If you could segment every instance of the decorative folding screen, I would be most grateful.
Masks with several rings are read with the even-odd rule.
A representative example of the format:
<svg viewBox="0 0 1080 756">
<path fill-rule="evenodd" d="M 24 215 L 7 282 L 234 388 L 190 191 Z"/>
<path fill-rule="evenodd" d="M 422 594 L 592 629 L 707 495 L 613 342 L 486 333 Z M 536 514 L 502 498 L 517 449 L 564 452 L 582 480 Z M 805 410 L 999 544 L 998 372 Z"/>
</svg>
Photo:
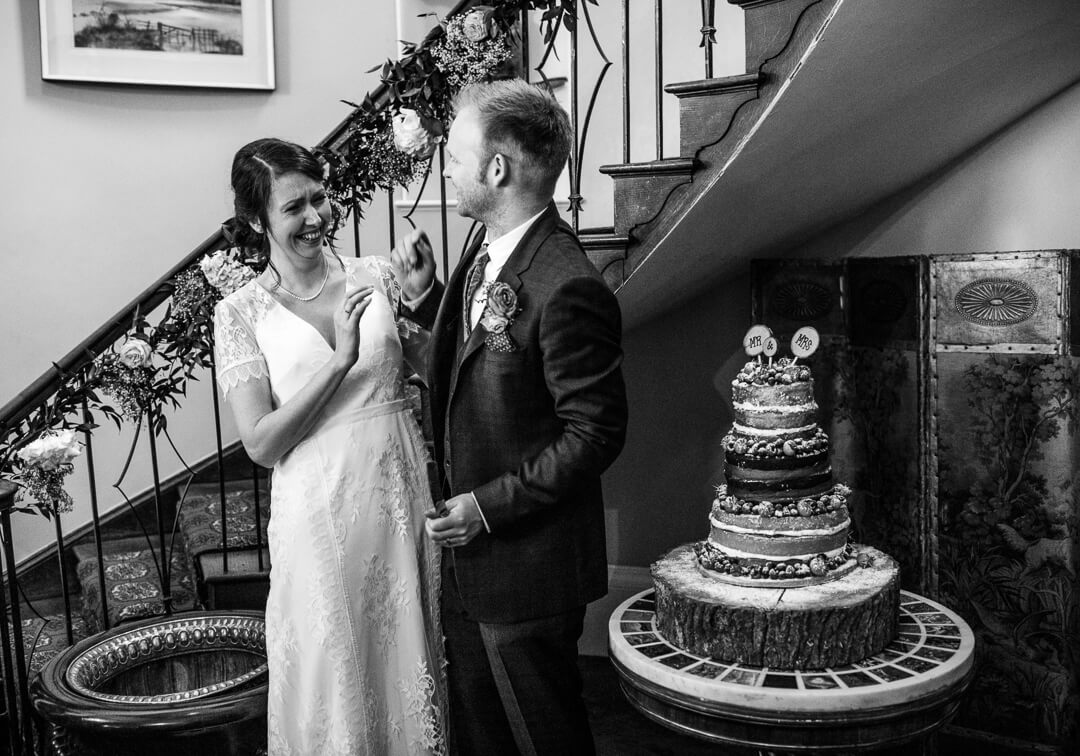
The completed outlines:
<svg viewBox="0 0 1080 756">
<path fill-rule="evenodd" d="M 978 636 L 978 674 L 966 698 L 958 724 L 1078 753 L 1077 717 L 1080 709 L 1080 589 L 1077 572 L 1080 507 L 1075 493 L 1080 471 L 1075 432 L 1080 378 L 1076 297 L 1080 254 L 1072 250 L 810 262 L 760 261 L 753 266 L 754 319 L 783 332 L 811 323 L 831 335 L 814 359 L 818 400 L 827 416 L 837 477 L 853 486 L 852 511 L 856 538 L 893 554 L 901 562 L 904 586 L 940 600 L 964 615 Z M 835 279 L 838 309 L 805 321 L 777 307 L 791 291 L 812 291 Z"/>
</svg>

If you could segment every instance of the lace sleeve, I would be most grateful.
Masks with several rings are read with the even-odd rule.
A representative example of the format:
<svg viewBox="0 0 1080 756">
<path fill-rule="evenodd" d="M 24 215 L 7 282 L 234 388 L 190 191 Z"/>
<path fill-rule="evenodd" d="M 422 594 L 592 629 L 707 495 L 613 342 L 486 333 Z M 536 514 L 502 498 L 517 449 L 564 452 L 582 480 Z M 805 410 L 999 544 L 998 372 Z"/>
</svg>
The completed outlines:
<svg viewBox="0 0 1080 756">
<path fill-rule="evenodd" d="M 426 365 L 430 333 L 401 314 L 402 289 L 394 274 L 389 258 L 373 256 L 359 258 L 372 276 L 381 282 L 394 316 L 399 340 L 402 348 L 403 358 L 409 367 L 426 382 Z"/>
<path fill-rule="evenodd" d="M 399 338 L 403 343 L 419 334 L 421 331 L 421 327 L 401 315 L 401 309 L 402 289 L 394 274 L 392 266 L 388 257 L 368 256 L 361 259 L 371 274 L 379 280 L 387 297 L 396 322 Z"/>
<path fill-rule="evenodd" d="M 265 359 L 258 347 L 249 323 L 244 320 L 232 303 L 224 299 L 215 306 L 214 319 L 214 330 L 215 356 L 218 385 L 224 400 L 230 390 L 240 383 L 269 376 Z"/>
</svg>

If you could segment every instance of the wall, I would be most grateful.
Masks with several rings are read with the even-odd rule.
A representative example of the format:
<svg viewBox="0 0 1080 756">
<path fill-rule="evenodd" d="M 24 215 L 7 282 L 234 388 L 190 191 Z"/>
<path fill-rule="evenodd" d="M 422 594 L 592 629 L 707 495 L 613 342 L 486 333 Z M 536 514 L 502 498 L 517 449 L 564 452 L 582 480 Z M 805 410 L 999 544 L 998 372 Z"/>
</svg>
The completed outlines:
<svg viewBox="0 0 1080 756">
<path fill-rule="evenodd" d="M 8 231 L 0 261 L 0 402 L 6 402 L 215 231 L 221 221 L 232 214 L 228 175 L 232 154 L 248 140 L 271 134 L 312 146 L 350 112 L 340 99 L 357 100 L 378 84 L 377 75 L 364 72 L 397 51 L 394 13 L 370 13 L 369 3 L 329 0 L 316 9 L 302 3 L 275 2 L 277 91 L 265 92 L 63 83 L 41 81 L 37 2 L 2 3 L 0 30 L 0 171 L 6 178 L 0 214 Z M 116 479 L 132 432 L 128 428 L 118 436 L 106 430 L 95 442 L 103 507 L 123 500 L 109 485 Z M 205 415 L 171 425 L 176 443 L 189 462 L 208 453 Z M 39 518 L 19 517 L 15 525 L 19 558 L 50 541 L 52 526 Z M 73 524 L 86 518 L 85 472 L 77 470 L 69 487 L 80 507 L 64 521 Z M 365 252 L 385 250 L 385 231 L 365 233 L 361 246 Z M 129 478 L 124 490 L 135 494 L 150 485 L 144 470 Z M 180 467 L 166 449 L 162 462 L 164 475 Z M 344 235 L 343 253 L 352 254 L 352 233 Z M 372 215 L 372 223 L 385 223 L 385 214 Z"/>
<path fill-rule="evenodd" d="M 729 382 L 743 360 L 740 339 L 750 323 L 748 260 L 739 275 L 718 285 L 712 292 L 663 317 L 624 335 L 631 416 L 627 447 L 605 478 L 605 497 L 619 526 L 617 563 L 643 568 L 673 546 L 705 537 L 713 485 L 721 480 L 720 438 L 731 424 Z M 873 256 L 1080 247 L 1080 139 L 1080 85 L 1065 92 L 930 177 L 792 250 L 791 257 Z"/>
<path fill-rule="evenodd" d="M 206 238 L 231 211 L 228 172 L 232 154 L 243 142 L 272 134 L 311 146 L 349 113 L 340 99 L 357 99 L 378 83 L 375 75 L 362 73 L 376 61 L 395 53 L 393 14 L 370 14 L 362 3 L 332 0 L 315 12 L 297 3 L 275 3 L 277 90 L 264 92 L 62 83 L 41 81 L 37 2 L 5 3 L 0 20 L 0 102 L 2 106 L 0 168 L 8 179 L 2 214 L 11 232 L 0 267 L 0 355 L 18 355 L 18 360 L 4 359 L 0 377 L 0 404 L 10 398 L 86 335 Z"/>
</svg>

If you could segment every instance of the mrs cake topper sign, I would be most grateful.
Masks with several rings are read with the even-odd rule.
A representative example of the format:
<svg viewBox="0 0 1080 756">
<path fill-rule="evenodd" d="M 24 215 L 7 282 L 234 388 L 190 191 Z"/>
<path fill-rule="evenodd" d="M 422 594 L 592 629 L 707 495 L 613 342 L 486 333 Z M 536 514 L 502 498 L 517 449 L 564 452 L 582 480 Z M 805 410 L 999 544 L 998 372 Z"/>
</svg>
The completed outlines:
<svg viewBox="0 0 1080 756">
<path fill-rule="evenodd" d="M 761 324 L 756 324 L 749 329 L 743 339 L 743 348 L 748 356 L 757 358 L 760 364 L 762 354 L 769 358 L 769 365 L 777 351 L 778 343 L 769 327 Z M 797 330 L 791 339 L 790 348 L 793 358 L 790 364 L 795 364 L 799 358 L 807 358 L 814 354 L 820 343 L 820 337 L 817 330 L 811 326 L 806 326 Z"/>
</svg>

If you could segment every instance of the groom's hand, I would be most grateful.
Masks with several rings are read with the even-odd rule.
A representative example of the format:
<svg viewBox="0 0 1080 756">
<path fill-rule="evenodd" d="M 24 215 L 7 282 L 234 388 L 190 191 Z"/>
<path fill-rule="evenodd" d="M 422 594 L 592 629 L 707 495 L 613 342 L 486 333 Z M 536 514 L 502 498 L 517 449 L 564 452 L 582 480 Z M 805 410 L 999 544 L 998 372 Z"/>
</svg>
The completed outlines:
<svg viewBox="0 0 1080 756">
<path fill-rule="evenodd" d="M 421 229 L 415 229 L 400 239 L 391 254 L 391 264 L 407 300 L 416 300 L 426 293 L 431 286 L 435 273 L 435 263 L 433 250 L 426 234 Z"/>
<path fill-rule="evenodd" d="M 446 514 L 440 515 L 435 512 L 429 513 L 425 524 L 428 535 L 436 544 L 451 547 L 457 547 L 465 545 L 484 529 L 482 518 L 474 497 L 470 492 L 450 498 L 446 502 Z"/>
</svg>

